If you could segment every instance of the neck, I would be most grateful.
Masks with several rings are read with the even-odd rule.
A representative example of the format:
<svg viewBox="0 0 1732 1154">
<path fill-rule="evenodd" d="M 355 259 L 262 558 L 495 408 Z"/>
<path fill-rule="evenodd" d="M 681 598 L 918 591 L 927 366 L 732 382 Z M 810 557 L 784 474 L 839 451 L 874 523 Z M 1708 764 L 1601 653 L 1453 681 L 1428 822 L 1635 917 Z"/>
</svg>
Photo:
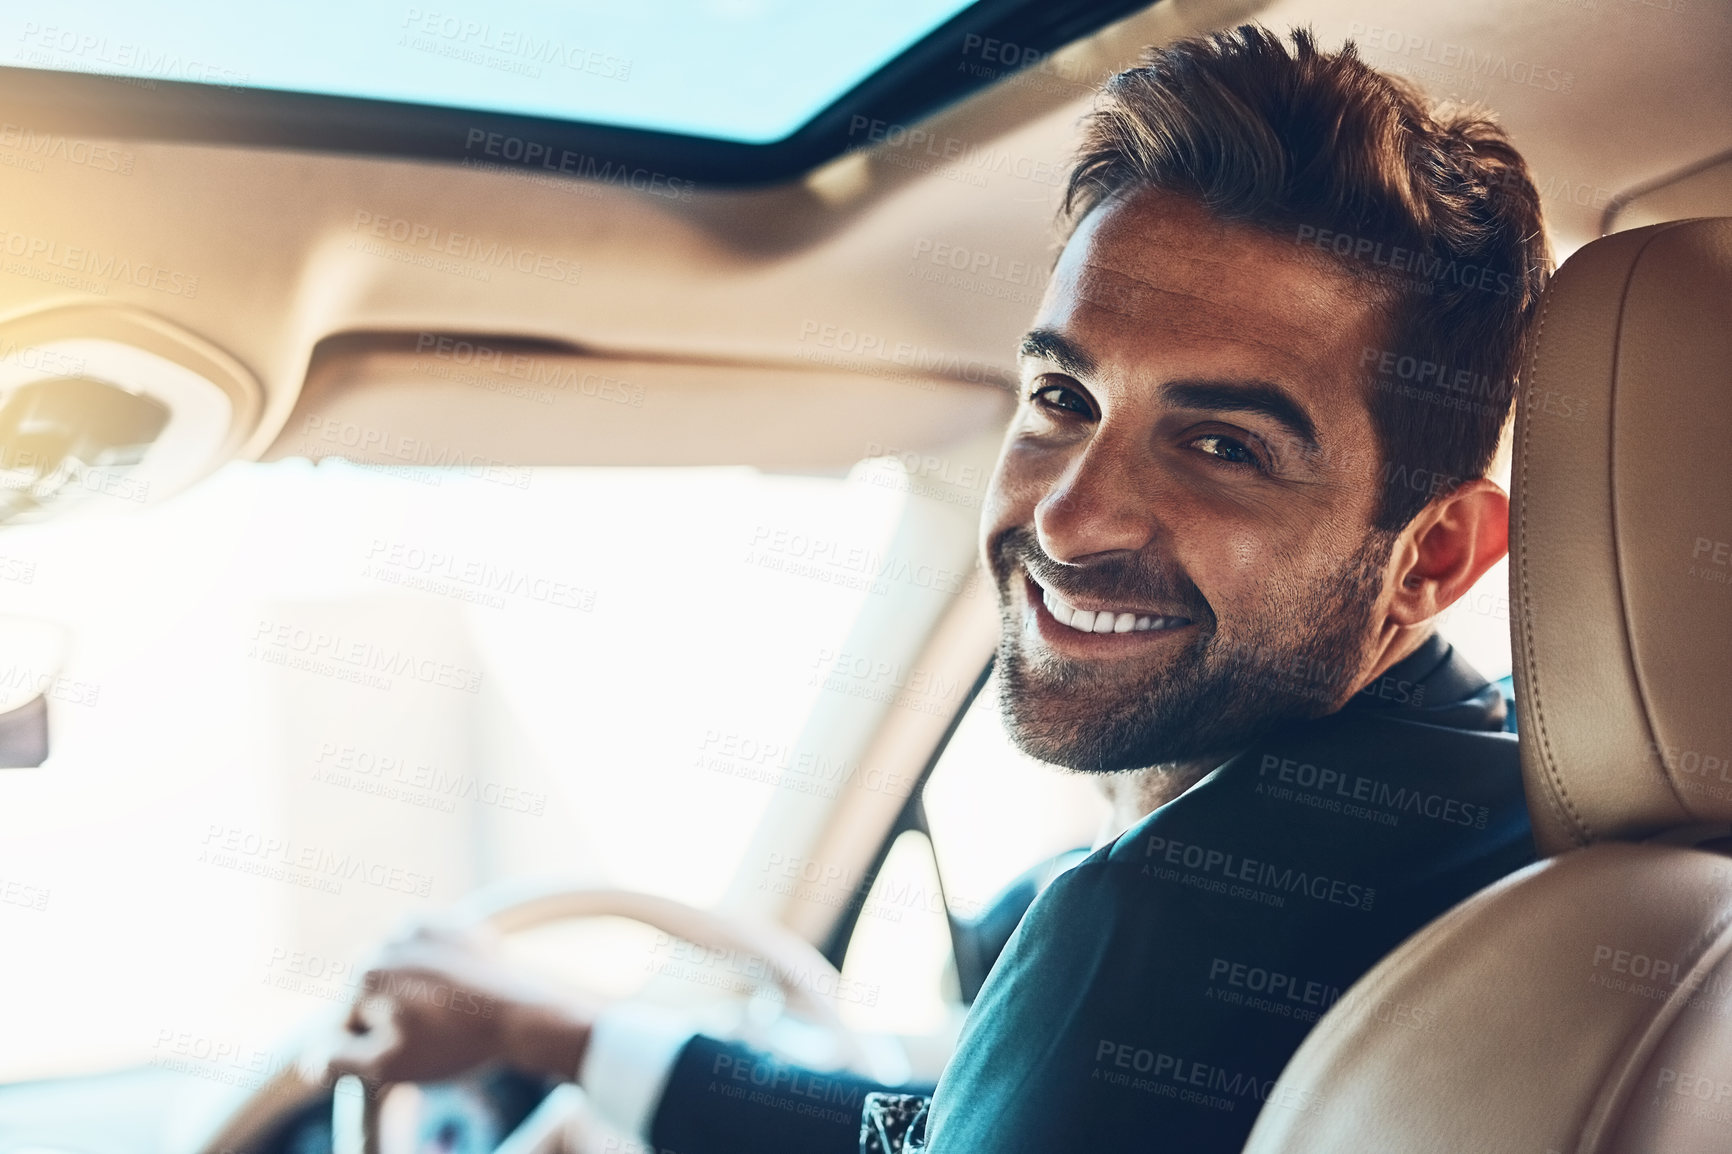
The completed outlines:
<svg viewBox="0 0 1732 1154">
<path fill-rule="evenodd" d="M 1220 763 L 1221 757 L 1159 766 L 1102 776 L 1098 784 L 1109 805 L 1095 842 L 1097 847 L 1112 840 L 1158 808 L 1182 794 Z"/>
<path fill-rule="evenodd" d="M 1428 620 L 1421 624 L 1413 626 L 1392 626 L 1388 635 L 1384 638 L 1376 661 L 1354 689 L 1355 694 L 1380 677 L 1392 667 L 1412 654 L 1432 636 L 1435 631 L 1434 621 Z"/>
</svg>

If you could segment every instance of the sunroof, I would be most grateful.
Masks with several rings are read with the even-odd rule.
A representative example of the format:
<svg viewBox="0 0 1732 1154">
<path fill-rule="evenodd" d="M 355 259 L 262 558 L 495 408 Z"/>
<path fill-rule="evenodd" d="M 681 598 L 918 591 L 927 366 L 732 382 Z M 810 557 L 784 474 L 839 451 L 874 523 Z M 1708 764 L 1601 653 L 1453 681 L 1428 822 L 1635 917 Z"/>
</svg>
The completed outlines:
<svg viewBox="0 0 1732 1154">
<path fill-rule="evenodd" d="M 551 3 L 528 0 L 461 0 L 457 3 L 386 4 L 332 0 L 56 0 L 50 17 L 0 16 L 0 40 L 13 48 L 6 64 L 24 68 L 128 77 L 147 85 L 159 81 L 385 100 L 676 133 L 748 144 L 783 140 L 885 64 L 971 5 L 974 0 L 627 0 Z"/>
</svg>

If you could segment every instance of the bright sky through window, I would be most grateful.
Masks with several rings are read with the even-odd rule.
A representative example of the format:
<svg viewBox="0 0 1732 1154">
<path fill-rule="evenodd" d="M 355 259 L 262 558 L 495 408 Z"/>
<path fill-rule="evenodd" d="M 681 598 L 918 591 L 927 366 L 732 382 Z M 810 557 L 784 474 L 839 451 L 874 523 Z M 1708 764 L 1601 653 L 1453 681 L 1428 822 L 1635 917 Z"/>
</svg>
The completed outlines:
<svg viewBox="0 0 1732 1154">
<path fill-rule="evenodd" d="M 368 98 L 557 118 L 755 143 L 778 141 L 969 4 L 969 0 L 894 0 L 814 3 L 809 0 L 636 0 L 620 3 L 502 0 L 393 4 L 311 0 L 262 0 L 238 6 L 213 0 L 141 3 L 134 0 L 64 0 L 56 5 L 0 15 L 0 42 L 9 46 L 6 66 L 131 76 L 143 84 L 174 81 Z"/>
</svg>

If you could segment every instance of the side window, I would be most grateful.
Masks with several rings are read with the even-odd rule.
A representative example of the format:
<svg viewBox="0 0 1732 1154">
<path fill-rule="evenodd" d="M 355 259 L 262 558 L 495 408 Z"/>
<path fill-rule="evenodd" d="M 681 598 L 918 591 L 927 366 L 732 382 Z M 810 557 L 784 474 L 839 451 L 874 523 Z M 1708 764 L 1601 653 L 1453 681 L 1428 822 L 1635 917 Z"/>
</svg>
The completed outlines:
<svg viewBox="0 0 1732 1154">
<path fill-rule="evenodd" d="M 1030 871 L 1058 855 L 1093 845 L 1109 810 L 1096 780 L 1031 759 L 1012 744 L 999 712 L 997 676 L 993 676 L 972 703 L 923 788 L 921 798 L 926 828 L 900 831 L 872 882 L 848 947 L 842 971 L 855 989 L 878 993 L 877 999 L 859 998 L 845 1008 L 845 1015 L 857 1028 L 911 1035 L 943 1035 L 957 1027 L 980 976 L 970 973 L 991 960 L 970 956 L 975 928 L 1000 944 L 1009 927 L 996 934 L 985 927 L 1005 891 Z"/>
<path fill-rule="evenodd" d="M 1011 741 L 999 711 L 998 680 L 995 674 L 974 701 L 926 784 L 923 799 L 937 863 L 951 912 L 959 917 L 978 917 L 1008 885 L 1030 868 L 1064 851 L 1092 845 L 1109 811 L 1097 778 L 1038 761 L 1021 752 Z"/>
</svg>

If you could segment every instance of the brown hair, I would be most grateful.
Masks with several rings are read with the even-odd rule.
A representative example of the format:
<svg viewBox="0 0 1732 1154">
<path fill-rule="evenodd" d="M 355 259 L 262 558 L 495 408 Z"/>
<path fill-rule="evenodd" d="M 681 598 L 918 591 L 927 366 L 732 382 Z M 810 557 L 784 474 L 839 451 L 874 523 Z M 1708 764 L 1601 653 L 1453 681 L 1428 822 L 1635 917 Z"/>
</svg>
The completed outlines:
<svg viewBox="0 0 1732 1154">
<path fill-rule="evenodd" d="M 1435 495 L 1488 471 L 1509 413 L 1515 379 L 1550 264 L 1538 196 L 1523 159 L 1497 124 L 1482 111 L 1432 106 L 1413 85 L 1367 66 L 1350 41 L 1338 53 L 1321 52 L 1306 29 L 1292 32 L 1292 50 L 1270 30 L 1250 25 L 1149 50 L 1140 64 L 1109 79 L 1089 116 L 1063 205 L 1067 229 L 1103 202 L 1147 188 L 1195 197 L 1220 219 L 1254 224 L 1325 259 L 1381 291 L 1390 325 L 1385 349 L 1365 349 L 1360 366 L 1384 460 L 1383 496 L 1374 522 L 1379 530 L 1399 530 Z"/>
</svg>

